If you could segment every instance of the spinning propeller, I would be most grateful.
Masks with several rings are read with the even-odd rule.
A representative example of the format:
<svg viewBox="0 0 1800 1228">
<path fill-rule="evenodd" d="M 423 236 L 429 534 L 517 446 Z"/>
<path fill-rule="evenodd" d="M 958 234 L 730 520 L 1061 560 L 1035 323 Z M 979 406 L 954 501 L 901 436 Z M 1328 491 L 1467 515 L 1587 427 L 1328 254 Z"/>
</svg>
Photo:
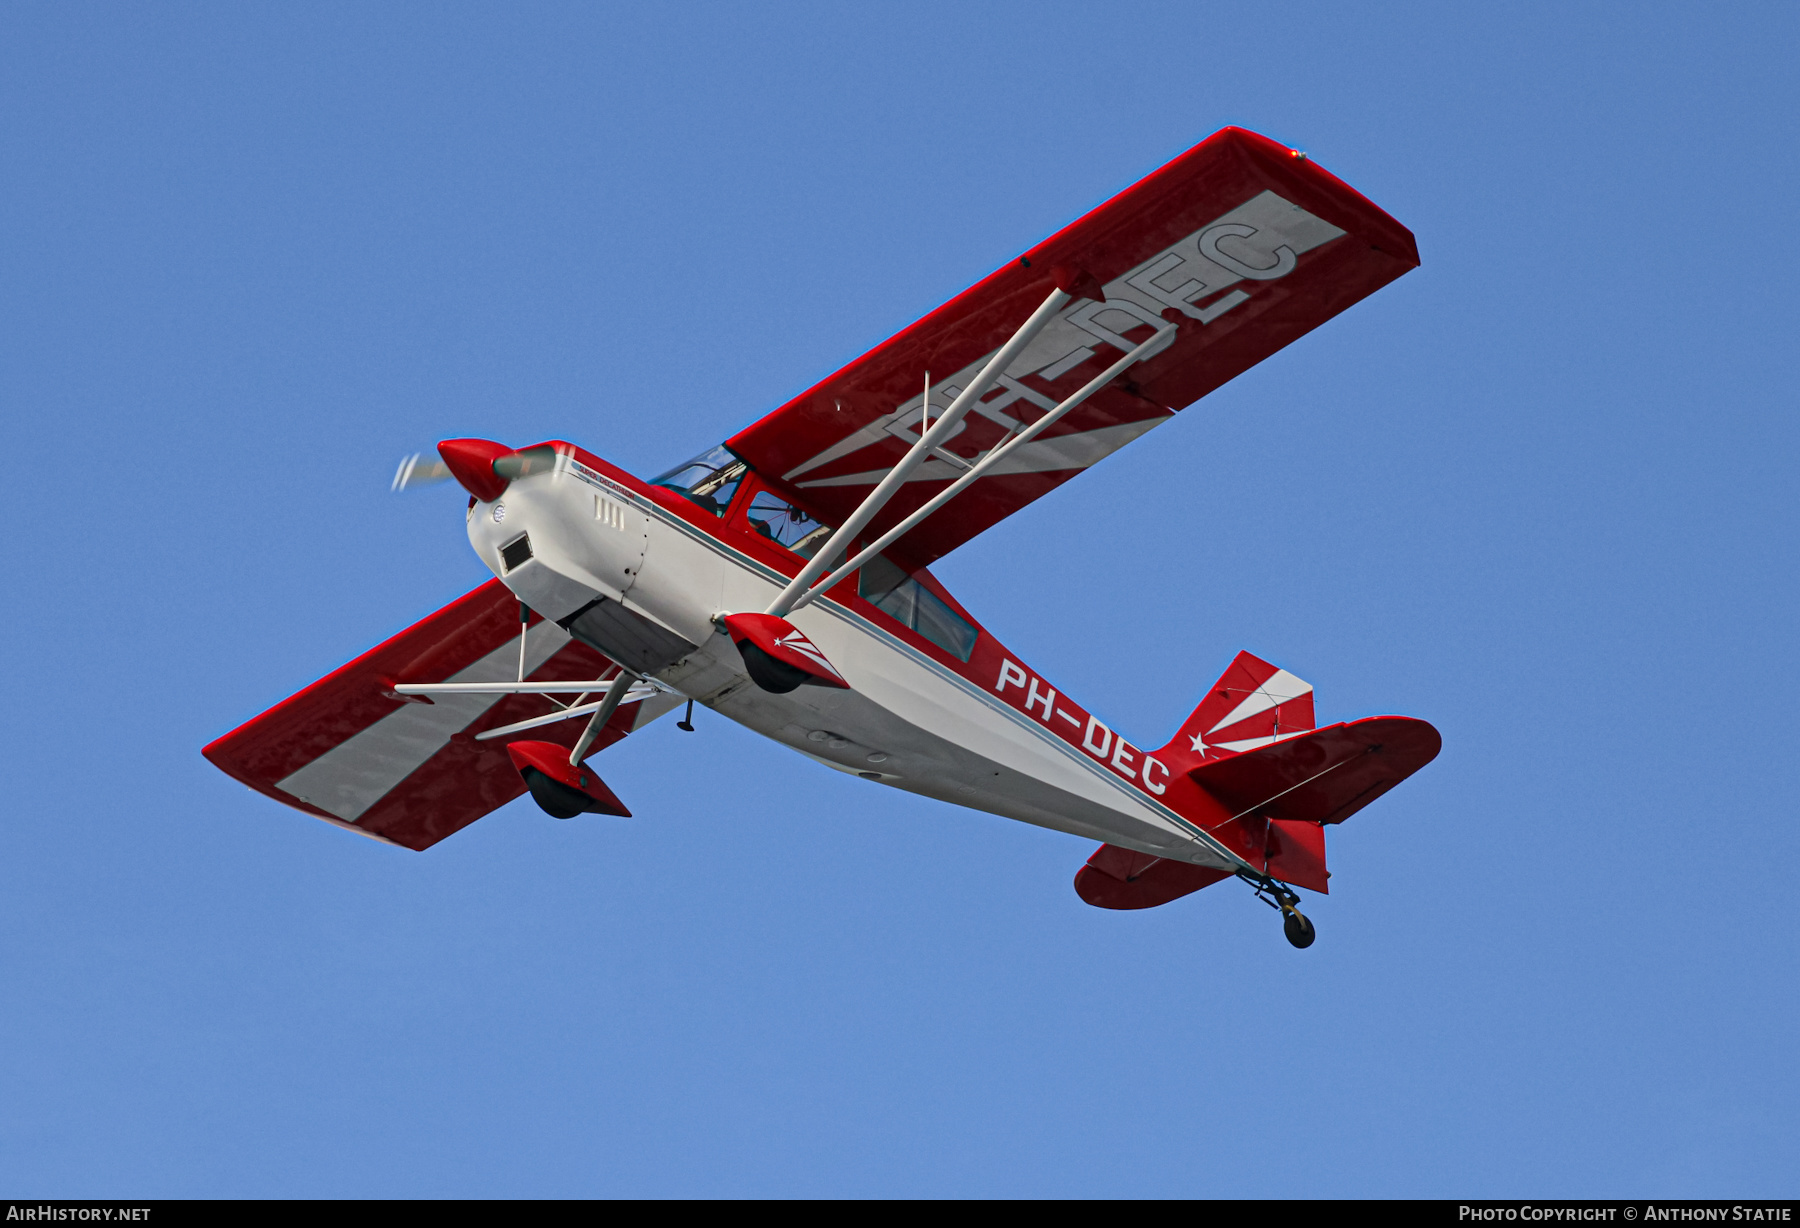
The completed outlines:
<svg viewBox="0 0 1800 1228">
<path fill-rule="evenodd" d="M 477 499 L 488 502 L 498 499 L 513 479 L 551 470 L 557 462 L 557 449 L 547 444 L 516 451 L 493 441 L 474 439 L 443 440 L 437 447 L 438 456 L 434 458 L 422 453 L 411 454 L 400 462 L 391 485 L 392 492 L 435 484 L 453 477 Z"/>
</svg>

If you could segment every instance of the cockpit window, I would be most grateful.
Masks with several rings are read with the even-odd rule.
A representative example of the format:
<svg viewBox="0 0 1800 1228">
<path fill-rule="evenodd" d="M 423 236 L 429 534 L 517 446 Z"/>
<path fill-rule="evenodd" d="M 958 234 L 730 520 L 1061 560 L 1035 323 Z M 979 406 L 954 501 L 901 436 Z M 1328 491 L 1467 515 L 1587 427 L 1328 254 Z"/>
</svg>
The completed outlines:
<svg viewBox="0 0 1800 1228">
<path fill-rule="evenodd" d="M 722 445 L 652 480 L 651 484 L 678 492 L 700 507 L 717 516 L 723 516 L 747 470 L 747 466 Z"/>
<path fill-rule="evenodd" d="M 947 604 L 884 557 L 879 555 L 863 565 L 858 581 L 859 595 L 904 625 L 963 661 L 968 662 L 976 642 L 978 631 Z"/>
<path fill-rule="evenodd" d="M 765 490 L 753 495 L 745 514 L 753 530 L 804 558 L 811 558 L 830 536 L 831 528 L 820 523 L 803 510 L 770 491 Z"/>
</svg>

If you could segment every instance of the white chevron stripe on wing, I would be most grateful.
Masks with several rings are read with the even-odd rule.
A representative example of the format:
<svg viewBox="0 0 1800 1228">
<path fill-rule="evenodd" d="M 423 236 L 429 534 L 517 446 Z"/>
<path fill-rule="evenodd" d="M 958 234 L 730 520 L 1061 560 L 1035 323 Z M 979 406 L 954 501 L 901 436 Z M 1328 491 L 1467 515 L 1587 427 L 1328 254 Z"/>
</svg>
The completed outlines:
<svg viewBox="0 0 1800 1228">
<path fill-rule="evenodd" d="M 1169 418 L 1165 416 L 1032 441 L 1015 450 L 987 472 L 987 476 L 1086 469 Z M 801 488 L 874 485 L 888 474 L 887 468 L 797 483 Z M 930 458 L 918 466 L 907 482 L 952 480 L 967 470 L 955 468 L 942 460 Z"/>
<path fill-rule="evenodd" d="M 505 696 L 496 694 L 434 695 L 432 704 L 407 704 L 319 756 L 277 783 L 278 788 L 351 823 Z M 519 658 L 517 639 L 510 639 L 446 681 L 457 682 L 506 682 L 514 680 Z M 547 619 L 533 626 L 526 635 L 526 670 L 528 676 L 570 641 L 569 635 Z"/>
</svg>

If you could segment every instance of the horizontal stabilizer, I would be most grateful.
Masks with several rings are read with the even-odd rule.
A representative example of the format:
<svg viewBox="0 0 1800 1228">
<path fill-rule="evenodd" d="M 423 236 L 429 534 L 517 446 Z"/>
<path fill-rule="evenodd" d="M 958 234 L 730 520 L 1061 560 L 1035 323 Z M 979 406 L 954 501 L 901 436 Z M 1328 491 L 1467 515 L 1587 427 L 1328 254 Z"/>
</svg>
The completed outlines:
<svg viewBox="0 0 1800 1228">
<path fill-rule="evenodd" d="M 1230 877 L 1232 873 L 1133 851 L 1106 843 L 1096 851 L 1075 877 L 1074 886 L 1079 896 L 1090 905 L 1117 910 L 1132 910 L 1158 906 Z"/>
<path fill-rule="evenodd" d="M 1412 718 L 1385 716 L 1338 724 L 1196 766 L 1187 775 L 1236 815 L 1259 814 L 1275 820 L 1315 823 L 1339 823 L 1433 760 L 1441 748 L 1441 736 L 1429 723 Z"/>
</svg>

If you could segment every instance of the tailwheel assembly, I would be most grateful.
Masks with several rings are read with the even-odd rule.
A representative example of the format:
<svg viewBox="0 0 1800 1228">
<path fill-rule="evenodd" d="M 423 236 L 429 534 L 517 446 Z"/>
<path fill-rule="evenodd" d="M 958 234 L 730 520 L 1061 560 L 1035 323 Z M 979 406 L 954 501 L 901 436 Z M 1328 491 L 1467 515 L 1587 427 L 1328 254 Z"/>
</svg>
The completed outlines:
<svg viewBox="0 0 1800 1228">
<path fill-rule="evenodd" d="M 1310 947 L 1316 939 L 1316 930 L 1310 919 L 1298 911 L 1299 896 L 1290 886 L 1265 876 L 1256 876 L 1240 871 L 1239 876 L 1251 885 L 1259 899 L 1282 913 L 1284 934 L 1290 944 L 1299 949 Z"/>
</svg>

